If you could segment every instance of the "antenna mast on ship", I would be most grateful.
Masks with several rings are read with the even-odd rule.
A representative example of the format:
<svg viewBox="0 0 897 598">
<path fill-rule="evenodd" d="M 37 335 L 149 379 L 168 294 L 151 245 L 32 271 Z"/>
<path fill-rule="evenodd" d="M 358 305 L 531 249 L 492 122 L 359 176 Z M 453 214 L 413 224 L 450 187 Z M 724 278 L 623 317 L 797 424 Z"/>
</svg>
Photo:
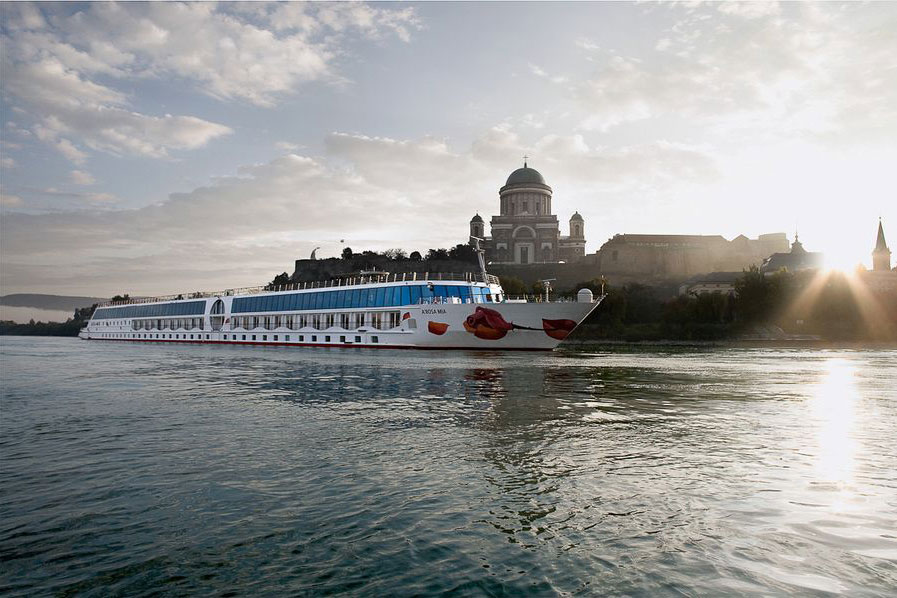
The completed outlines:
<svg viewBox="0 0 897 598">
<path fill-rule="evenodd" d="M 474 248 L 477 254 L 480 270 L 482 276 L 483 282 L 488 282 L 485 261 L 484 256 L 485 250 L 481 248 L 480 243 L 484 239 L 477 237 L 472 236 L 469 238 L 476 242 L 475 243 Z"/>
</svg>

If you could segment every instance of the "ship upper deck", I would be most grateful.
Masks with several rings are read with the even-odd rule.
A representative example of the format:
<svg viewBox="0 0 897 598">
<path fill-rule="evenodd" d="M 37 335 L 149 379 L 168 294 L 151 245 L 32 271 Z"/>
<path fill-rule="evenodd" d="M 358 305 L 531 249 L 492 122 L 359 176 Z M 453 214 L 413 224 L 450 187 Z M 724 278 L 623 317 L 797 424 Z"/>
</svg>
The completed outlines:
<svg viewBox="0 0 897 598">
<path fill-rule="evenodd" d="M 377 272 L 363 272 L 357 274 L 321 281 L 292 283 L 285 285 L 268 285 L 236 288 L 217 291 L 203 291 L 160 296 L 132 298 L 118 301 L 109 301 L 99 304 L 98 307 L 105 307 L 204 299 L 225 296 L 242 296 L 281 292 L 366 286 L 414 282 L 423 283 L 452 283 L 474 285 L 500 285 L 499 277 L 492 275 L 472 272 L 460 273 L 447 273 L 413 272 L 399 273 Z"/>
</svg>

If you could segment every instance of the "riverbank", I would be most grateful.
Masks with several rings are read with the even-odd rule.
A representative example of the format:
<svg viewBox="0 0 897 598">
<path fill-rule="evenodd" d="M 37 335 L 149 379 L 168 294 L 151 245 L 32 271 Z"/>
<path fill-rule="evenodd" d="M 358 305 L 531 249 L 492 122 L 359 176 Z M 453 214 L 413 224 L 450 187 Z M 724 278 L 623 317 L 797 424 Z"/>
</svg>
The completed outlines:
<svg viewBox="0 0 897 598">
<path fill-rule="evenodd" d="M 43 336 L 76 337 L 85 323 L 80 321 L 70 320 L 61 323 L 57 322 L 36 322 L 32 321 L 26 324 L 22 324 L 6 320 L 8 321 L 0 321 L 0 336 Z"/>
<path fill-rule="evenodd" d="M 567 340 L 561 345 L 562 349 L 573 351 L 613 350 L 617 351 L 630 349 L 634 351 L 641 351 L 653 349 L 667 349 L 686 348 L 704 349 L 727 348 L 760 349 L 808 349 L 831 350 L 897 350 L 897 341 L 888 342 L 872 341 L 840 341 L 821 339 L 778 339 L 772 340 L 738 339 L 708 341 L 686 340 L 650 340 L 638 341 L 602 339 L 600 340 Z"/>
</svg>

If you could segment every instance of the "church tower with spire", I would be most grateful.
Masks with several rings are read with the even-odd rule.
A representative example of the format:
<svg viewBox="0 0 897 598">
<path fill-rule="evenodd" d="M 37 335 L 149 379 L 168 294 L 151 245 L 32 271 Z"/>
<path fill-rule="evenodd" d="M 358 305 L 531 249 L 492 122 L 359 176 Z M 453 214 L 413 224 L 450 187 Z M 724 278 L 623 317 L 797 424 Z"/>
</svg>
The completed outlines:
<svg viewBox="0 0 897 598">
<path fill-rule="evenodd" d="M 875 249 L 872 251 L 873 265 L 873 271 L 891 271 L 890 260 L 891 252 L 887 246 L 883 230 L 881 219 L 879 219 L 879 224 Z"/>
</svg>

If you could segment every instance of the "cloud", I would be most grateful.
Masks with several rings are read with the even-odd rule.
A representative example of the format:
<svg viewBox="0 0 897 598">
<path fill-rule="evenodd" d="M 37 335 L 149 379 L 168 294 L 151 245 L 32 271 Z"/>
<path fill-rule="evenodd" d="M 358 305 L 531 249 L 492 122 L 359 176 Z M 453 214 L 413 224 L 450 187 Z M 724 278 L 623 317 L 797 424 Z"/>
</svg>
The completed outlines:
<svg viewBox="0 0 897 598">
<path fill-rule="evenodd" d="M 57 150 L 74 163 L 79 165 L 84 163 L 87 158 L 87 154 L 78 149 L 67 139 L 59 139 L 58 141 L 54 139 L 52 144 Z M 51 138 L 55 137 L 54 133 Z"/>
<path fill-rule="evenodd" d="M 127 83 L 164 78 L 182 80 L 197 90 L 218 99 L 243 101 L 262 106 L 272 106 L 308 82 L 339 79 L 332 64 L 342 52 L 341 40 L 350 33 L 375 40 L 391 34 L 407 41 L 412 31 L 421 26 L 414 8 L 385 8 L 356 4 L 280 4 L 251 7 L 205 3 L 96 3 L 77 8 L 72 14 L 56 5 L 6 4 L 0 10 L 7 26 L 0 39 L 5 92 L 36 122 L 32 127 L 44 131 L 40 137 L 78 165 L 86 160 L 85 148 L 117 154 L 164 158 L 173 150 L 193 150 L 233 131 L 227 126 L 190 115 L 151 115 L 134 111 Z"/>
<path fill-rule="evenodd" d="M 117 197 L 109 193 L 90 193 L 84 196 L 89 202 L 106 203 L 119 201 Z"/>
<path fill-rule="evenodd" d="M 271 13 L 269 21 L 276 30 L 297 30 L 307 34 L 319 32 L 325 28 L 337 33 L 349 30 L 357 30 L 371 37 L 380 38 L 388 34 L 393 34 L 404 42 L 409 42 L 413 31 L 422 28 L 422 23 L 413 7 L 406 7 L 400 10 L 384 8 L 359 2 L 345 2 L 343 3 L 329 3 L 316 5 L 309 3 L 282 3 Z"/>
<path fill-rule="evenodd" d="M 17 164 L 13 158 L 9 157 L 2 157 L 0 160 L 0 167 L 4 168 L 9 169 L 15 168 Z"/>
<path fill-rule="evenodd" d="M 84 164 L 88 154 L 70 139 L 74 138 L 88 148 L 118 154 L 128 154 L 152 157 L 166 157 L 171 149 L 196 149 L 211 140 L 231 132 L 230 128 L 195 117 L 166 115 L 159 117 L 142 114 L 128 109 L 126 96 L 105 86 L 91 82 L 53 58 L 32 64 L 4 62 L 4 71 L 9 73 L 4 79 L 5 90 L 22 102 L 38 121 L 31 127 L 38 139 L 47 142 L 75 164 Z"/>
<path fill-rule="evenodd" d="M 781 12 L 781 8 L 778 2 L 764 1 L 723 2 L 715 4 L 716 9 L 721 13 L 751 19 L 779 15 Z"/>
<path fill-rule="evenodd" d="M 300 149 L 301 147 L 300 145 L 292 142 L 283 141 L 275 142 L 275 147 L 278 149 L 287 151 L 294 152 Z"/>
<path fill-rule="evenodd" d="M 286 93 L 294 91 L 302 84 L 332 78 L 332 63 L 340 52 L 341 37 L 351 32 L 373 40 L 392 34 L 406 41 L 421 25 L 414 8 L 381 8 L 358 3 L 311 4 L 301 3 L 263 4 L 253 7 L 206 3 L 93 3 L 71 15 L 52 14 L 49 28 L 44 21 L 25 17 L 34 7 L 5 9 L 19 25 L 8 38 L 23 60 L 31 66 L 49 56 L 66 70 L 81 73 L 104 73 L 120 78 L 178 76 L 208 95 L 225 100 L 237 99 L 263 106 L 273 105 Z"/>
<path fill-rule="evenodd" d="M 454 149 L 447 140 L 430 137 L 400 139 L 334 132 L 325 138 L 325 156 L 284 155 L 267 163 L 248 165 L 189 192 L 172 194 L 163 202 L 138 209 L 104 209 L 103 203 L 115 199 L 98 194 L 64 194 L 98 204 L 97 209 L 45 214 L 7 214 L 0 223 L 5 277 L 21 289 L 39 284 L 61 288 L 77 283 L 71 276 L 82 273 L 81 289 L 91 281 L 105 292 L 125 288 L 142 294 L 193 289 L 202 280 L 212 287 L 265 282 L 274 271 L 288 270 L 292 259 L 307 254 L 316 244 L 338 254 L 341 238 L 360 248 L 403 247 L 420 250 L 463 242 L 469 217 L 475 212 L 488 213 L 496 208 L 499 188 L 525 151 L 536 150 L 536 161 L 557 191 L 554 207 L 562 220 L 576 208 L 588 218 L 599 215 L 603 193 L 674 186 L 686 179 L 714 176 L 713 161 L 699 149 L 665 142 L 612 150 L 588 145 L 582 136 L 547 135 L 526 145 L 509 126 L 488 129 L 465 149 Z M 58 266 L 56 275 L 43 269 L 49 262 Z M 232 278 L 235 271 L 243 272 L 248 280 Z"/>
<path fill-rule="evenodd" d="M 732 137 L 735 127 L 746 135 L 807 136 L 840 140 L 876 134 L 881 140 L 897 135 L 897 77 L 893 76 L 897 46 L 892 32 L 897 28 L 897 13 L 891 5 L 790 4 L 784 12 L 778 4 L 761 2 L 717 3 L 673 13 L 680 17 L 654 42 L 655 56 L 637 56 L 590 48 L 588 56 L 599 67 L 590 76 L 568 87 L 584 112 L 581 125 L 588 130 L 607 131 L 621 124 L 650 119 L 676 120 Z"/>
<path fill-rule="evenodd" d="M 557 84 L 561 84 L 566 83 L 568 79 L 564 76 L 552 76 L 542 68 L 537 65 L 531 64 L 529 66 L 531 72 L 538 77 L 546 79 L 553 83 Z"/>
<path fill-rule="evenodd" d="M 70 175 L 71 180 L 74 184 L 81 185 L 91 185 L 95 183 L 95 180 L 93 176 L 86 172 L 78 170 L 71 170 Z"/>
<path fill-rule="evenodd" d="M 24 203 L 21 198 L 17 196 L 0 193 L 0 206 L 9 207 L 16 207 L 20 206 Z"/>
</svg>

